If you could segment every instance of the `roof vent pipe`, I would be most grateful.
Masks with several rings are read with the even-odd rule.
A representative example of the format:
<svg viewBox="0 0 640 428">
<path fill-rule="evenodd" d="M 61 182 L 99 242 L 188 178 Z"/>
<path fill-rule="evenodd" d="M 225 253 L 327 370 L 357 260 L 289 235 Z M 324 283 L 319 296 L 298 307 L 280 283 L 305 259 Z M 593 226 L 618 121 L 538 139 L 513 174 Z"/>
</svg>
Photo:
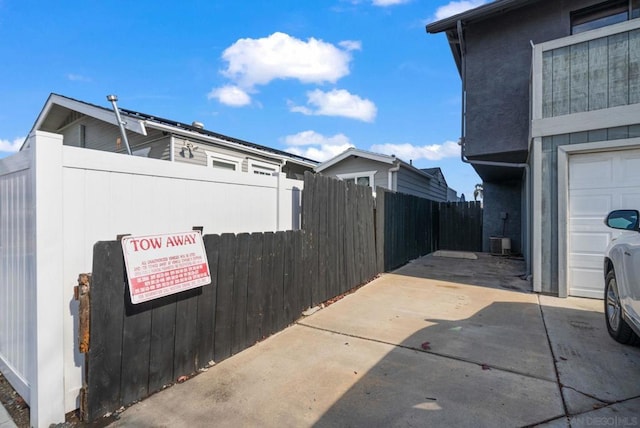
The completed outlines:
<svg viewBox="0 0 640 428">
<path fill-rule="evenodd" d="M 125 126 L 125 122 L 122 121 L 119 110 L 116 103 L 117 101 L 117 95 L 107 95 L 107 100 L 111 102 L 121 134 L 123 140 L 125 144 L 128 154 L 132 156 L 132 154 L 126 134 Z"/>
<path fill-rule="evenodd" d="M 193 121 L 192 124 L 193 127 L 199 129 L 204 129 L 204 124 L 201 122 L 197 121 Z"/>
</svg>

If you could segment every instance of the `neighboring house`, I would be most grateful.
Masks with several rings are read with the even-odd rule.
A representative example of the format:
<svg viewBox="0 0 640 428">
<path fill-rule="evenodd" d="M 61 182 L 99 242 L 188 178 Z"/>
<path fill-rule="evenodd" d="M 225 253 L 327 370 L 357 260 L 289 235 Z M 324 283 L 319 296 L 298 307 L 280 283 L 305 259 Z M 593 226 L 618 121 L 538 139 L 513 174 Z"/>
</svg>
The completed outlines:
<svg viewBox="0 0 640 428">
<path fill-rule="evenodd" d="M 449 188 L 440 168 L 419 169 L 394 156 L 385 155 L 351 148 L 329 160 L 322 163 L 315 168 L 315 172 L 345 180 L 353 180 L 358 184 L 372 186 L 374 193 L 377 186 L 398 192 L 417 196 L 440 202 L 453 201 L 457 202 L 458 200 L 455 190 Z"/>
<path fill-rule="evenodd" d="M 133 155 L 249 173 L 271 175 L 275 173 L 285 173 L 288 178 L 302 179 L 304 172 L 312 170 L 317 162 L 306 158 L 206 130 L 201 123 L 195 122 L 190 125 L 130 110 L 119 108 L 121 117 L 127 132 L 127 138 Z M 46 131 L 63 135 L 65 145 L 83 147 L 111 152 L 128 153 L 122 138 L 114 110 L 55 94 L 51 94 L 36 121 L 33 131 Z"/>
<path fill-rule="evenodd" d="M 484 248 L 489 249 L 491 235 L 511 237 L 513 251 L 524 253 L 536 292 L 603 298 L 603 251 L 614 234 L 601 221 L 609 210 L 617 208 L 640 208 L 640 21 L 640 3 L 636 0 L 609 1 L 595 0 L 497 0 L 485 5 L 427 25 L 428 33 L 445 33 L 462 80 L 462 115 L 461 138 L 463 159 L 470 162 L 483 180 L 484 224 Z"/>
</svg>

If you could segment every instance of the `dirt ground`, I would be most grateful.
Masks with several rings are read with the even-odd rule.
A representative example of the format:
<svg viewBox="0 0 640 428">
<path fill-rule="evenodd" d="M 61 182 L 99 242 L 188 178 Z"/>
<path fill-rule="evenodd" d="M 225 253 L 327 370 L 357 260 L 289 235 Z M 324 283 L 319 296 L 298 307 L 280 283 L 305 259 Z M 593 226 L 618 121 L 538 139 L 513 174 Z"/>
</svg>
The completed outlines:
<svg viewBox="0 0 640 428">
<path fill-rule="evenodd" d="M 0 401 L 11 417 L 18 428 L 30 428 L 30 409 L 24 400 L 13 388 L 3 375 L 0 372 Z M 66 421 L 51 427 L 58 428 L 82 428 L 86 427 L 95 428 L 103 427 L 111 421 L 101 421 L 97 424 L 87 424 L 80 422 L 75 411 L 66 415 Z"/>
<path fill-rule="evenodd" d="M 18 428 L 30 428 L 30 418 L 29 414 L 30 410 L 28 406 L 22 398 L 12 387 L 2 374 L 0 374 L 0 401 L 14 421 Z"/>
</svg>

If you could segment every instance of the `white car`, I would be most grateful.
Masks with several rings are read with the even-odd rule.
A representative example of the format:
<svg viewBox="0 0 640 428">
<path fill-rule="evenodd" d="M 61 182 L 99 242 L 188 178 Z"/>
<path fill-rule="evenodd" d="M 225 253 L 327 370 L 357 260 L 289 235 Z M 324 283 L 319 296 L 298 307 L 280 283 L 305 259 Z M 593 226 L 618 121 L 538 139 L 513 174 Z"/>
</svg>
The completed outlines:
<svg viewBox="0 0 640 428">
<path fill-rule="evenodd" d="M 605 288 L 605 314 L 607 329 L 612 338 L 623 344 L 640 344 L 640 214 L 638 210 L 615 210 L 608 214 L 604 222 L 610 228 L 630 231 L 612 239 L 606 250 L 604 262 Z"/>
</svg>

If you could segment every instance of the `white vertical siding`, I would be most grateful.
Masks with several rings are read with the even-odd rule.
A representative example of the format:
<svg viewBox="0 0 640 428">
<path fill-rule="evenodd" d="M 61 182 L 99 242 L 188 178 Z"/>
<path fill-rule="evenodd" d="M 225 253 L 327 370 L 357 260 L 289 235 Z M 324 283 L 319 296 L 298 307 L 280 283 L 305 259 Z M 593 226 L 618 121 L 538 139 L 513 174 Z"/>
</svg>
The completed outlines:
<svg viewBox="0 0 640 428">
<path fill-rule="evenodd" d="M 8 158 L 0 159 L 0 314 L 3 314 L 0 324 L 0 369 L 22 396 L 29 397 L 29 376 L 31 351 L 28 332 L 33 330 L 33 312 L 34 276 L 33 263 L 35 255 L 34 243 L 33 216 L 35 202 L 31 191 L 32 183 L 29 152 L 22 152 Z"/>
<path fill-rule="evenodd" d="M 640 56 L 637 51 L 640 41 L 640 30 L 637 23 L 630 21 L 624 23 L 572 36 L 543 44 L 541 77 L 542 93 L 542 117 L 546 118 L 592 111 L 637 103 L 640 99 L 640 76 L 637 71 L 640 64 Z M 590 34 L 603 36 L 589 38 Z"/>
</svg>

